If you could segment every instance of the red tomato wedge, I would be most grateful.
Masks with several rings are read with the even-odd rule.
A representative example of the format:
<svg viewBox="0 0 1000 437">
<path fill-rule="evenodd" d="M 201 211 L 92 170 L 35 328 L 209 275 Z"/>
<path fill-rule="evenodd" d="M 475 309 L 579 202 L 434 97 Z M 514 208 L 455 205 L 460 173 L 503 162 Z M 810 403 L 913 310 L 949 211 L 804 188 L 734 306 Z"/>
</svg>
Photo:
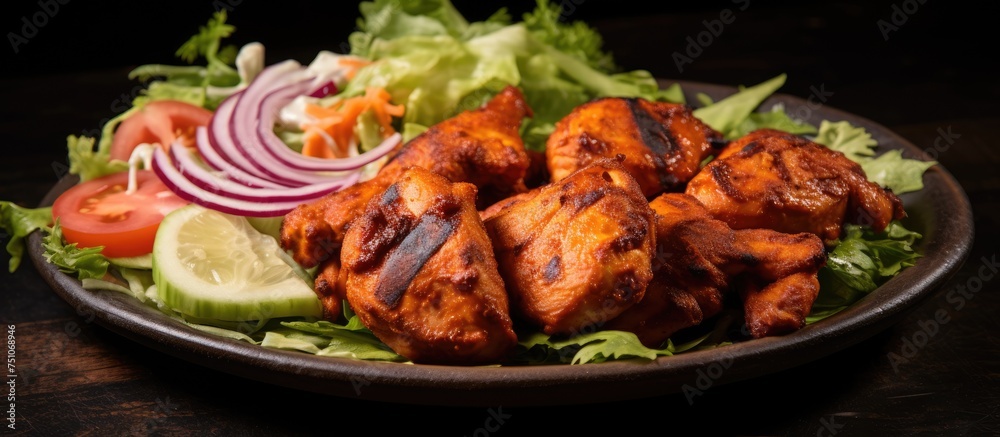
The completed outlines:
<svg viewBox="0 0 1000 437">
<path fill-rule="evenodd" d="M 104 246 L 102 252 L 106 257 L 115 258 L 141 256 L 151 253 L 156 232 L 160 223 L 166 214 L 189 203 L 178 197 L 151 171 L 142 170 L 137 172 L 137 191 L 127 195 L 128 172 L 117 173 L 77 184 L 60 195 L 54 202 L 52 212 L 53 218 L 59 220 L 65 240 L 69 243 L 76 243 L 80 248 Z"/>
<path fill-rule="evenodd" d="M 213 113 L 207 109 L 181 101 L 169 100 L 159 100 L 148 103 L 137 112 L 129 116 L 119 125 L 114 133 L 109 158 L 127 161 L 137 145 L 144 143 L 159 143 L 166 149 L 177 140 L 191 147 L 195 142 L 195 127 L 208 125 Z"/>
</svg>

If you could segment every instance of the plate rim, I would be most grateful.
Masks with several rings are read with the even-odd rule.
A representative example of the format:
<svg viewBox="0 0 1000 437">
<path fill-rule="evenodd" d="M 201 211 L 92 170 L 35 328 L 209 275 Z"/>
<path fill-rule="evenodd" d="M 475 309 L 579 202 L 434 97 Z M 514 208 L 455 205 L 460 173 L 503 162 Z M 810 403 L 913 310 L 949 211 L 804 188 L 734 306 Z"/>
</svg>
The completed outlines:
<svg viewBox="0 0 1000 437">
<path fill-rule="evenodd" d="M 183 325 L 120 292 L 83 290 L 78 280 L 61 272 L 44 258 L 40 231 L 28 235 L 28 253 L 38 271 L 54 291 L 81 314 L 95 314 L 95 323 L 142 345 L 204 367 L 277 386 L 342 397 L 395 403 L 446 406 L 533 406 L 581 404 L 636 399 L 681 392 L 685 385 L 694 386 L 699 372 L 717 366 L 711 380 L 713 387 L 774 373 L 838 352 L 888 328 L 957 272 L 969 254 L 975 236 L 971 205 L 964 190 L 947 170 L 938 163 L 925 173 L 925 186 L 945 193 L 931 200 L 952 201 L 950 214 L 933 214 L 934 225 L 949 222 L 922 240 L 923 257 L 848 309 L 788 335 L 753 340 L 713 349 L 662 357 L 651 362 L 615 361 L 598 364 L 491 367 L 470 367 L 390 363 L 319 356 L 258 346 L 209 334 Z M 824 105 L 811 111 L 814 118 L 847 120 L 864 126 L 880 143 L 880 151 L 896 148 L 915 159 L 932 160 L 924 151 L 886 127 L 864 117 Z M 690 100 L 696 91 L 719 97 L 735 92 L 736 87 L 692 81 L 657 79 L 662 86 L 678 83 Z M 50 206 L 56 195 L 75 183 L 76 177 L 69 174 L 54 185 L 39 205 Z M 762 103 L 762 108 L 775 103 L 806 105 L 806 99 L 778 92 Z M 967 233 L 956 233 L 955 229 L 967 229 Z M 926 254 L 928 248 L 941 250 Z"/>
</svg>

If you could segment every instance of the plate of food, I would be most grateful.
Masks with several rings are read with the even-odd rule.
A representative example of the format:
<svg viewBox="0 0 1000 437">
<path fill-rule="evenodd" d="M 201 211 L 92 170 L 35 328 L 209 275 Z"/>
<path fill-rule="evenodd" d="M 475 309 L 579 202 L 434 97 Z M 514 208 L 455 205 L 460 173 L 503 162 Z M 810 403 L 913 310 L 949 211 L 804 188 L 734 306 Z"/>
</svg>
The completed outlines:
<svg viewBox="0 0 1000 437">
<path fill-rule="evenodd" d="M 950 174 L 914 145 L 874 121 L 779 92 L 785 76 L 741 87 L 653 78 L 645 71 L 617 72 L 600 49 L 570 42 L 600 39 L 591 28 L 558 22 L 559 9 L 544 2 L 518 22 L 503 14 L 472 24 L 456 15 L 367 2 L 349 53 L 320 52 L 311 62 L 266 62 L 261 43 L 228 48 L 223 42 L 234 30 L 218 12 L 177 54 L 191 65 L 145 65 L 130 75 L 148 85 L 129 110 L 109 122 L 99 138 L 69 137 L 70 171 L 33 210 L 5 204 L 5 225 L 58 295 L 109 329 L 156 350 L 220 371 L 291 388 L 359 399 L 438 405 L 542 405 L 602 402 L 677 393 L 693 396 L 709 387 L 777 372 L 844 349 L 885 329 L 933 292 L 965 261 L 973 236 L 970 202 Z"/>
</svg>

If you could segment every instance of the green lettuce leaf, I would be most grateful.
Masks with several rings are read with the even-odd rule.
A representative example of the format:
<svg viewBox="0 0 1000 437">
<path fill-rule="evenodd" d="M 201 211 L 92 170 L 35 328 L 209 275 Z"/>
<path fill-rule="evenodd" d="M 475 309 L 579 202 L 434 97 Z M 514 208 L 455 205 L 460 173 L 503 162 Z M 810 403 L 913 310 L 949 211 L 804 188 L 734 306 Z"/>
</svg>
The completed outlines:
<svg viewBox="0 0 1000 437">
<path fill-rule="evenodd" d="M 836 122 L 822 121 L 814 141 L 844 154 L 850 159 L 860 164 L 868 179 L 891 190 L 897 195 L 923 189 L 923 175 L 926 170 L 935 165 L 936 161 L 926 161 L 904 158 L 899 150 L 890 150 L 874 158 L 878 144 L 864 127 L 856 127 L 845 121 Z"/>
<path fill-rule="evenodd" d="M 851 224 L 844 225 L 844 235 L 828 255 L 827 264 L 819 271 L 820 291 L 807 322 L 812 323 L 827 317 L 851 305 L 887 281 L 905 268 L 914 265 L 920 254 L 915 247 L 916 241 L 922 238 L 921 234 L 907 229 L 898 221 L 893 221 L 884 231 L 876 233 L 870 227 Z"/>
<path fill-rule="evenodd" d="M 818 132 L 816 127 L 806 122 L 795 120 L 790 117 L 781 105 L 775 105 L 770 111 L 764 112 L 753 112 L 733 129 L 727 136 L 733 138 L 737 138 L 747 134 L 755 130 L 768 128 L 775 129 L 798 135 L 804 135 L 815 134 Z"/>
<path fill-rule="evenodd" d="M 892 149 L 873 159 L 868 159 L 861 162 L 862 168 L 870 180 L 890 189 L 896 194 L 918 191 L 923 188 L 923 175 L 927 169 L 935 165 L 937 161 L 923 161 L 904 158 L 900 150 Z"/>
<path fill-rule="evenodd" d="M 519 340 L 518 360 L 527 364 L 557 363 L 570 364 L 598 363 L 616 359 L 643 359 L 652 360 L 659 356 L 673 355 L 676 351 L 670 342 L 664 349 L 652 349 L 642 345 L 635 333 L 620 331 L 604 330 L 579 335 L 564 339 L 554 337 L 539 333 L 532 333 Z"/>
<path fill-rule="evenodd" d="M 35 208 L 26 208 L 7 201 L 0 201 L 0 227 L 9 239 L 6 245 L 6 249 L 11 258 L 8 264 L 9 272 L 14 273 L 19 266 L 25 249 L 24 239 L 35 230 L 47 228 L 52 220 L 51 207 Z"/>
<path fill-rule="evenodd" d="M 52 227 L 47 229 L 48 235 L 42 240 L 45 251 L 44 256 L 48 262 L 58 267 L 62 272 L 76 275 L 80 280 L 89 278 L 102 279 L 108 271 L 109 263 L 108 259 L 101 254 L 103 247 L 83 248 L 78 248 L 76 243 L 68 244 L 64 241 L 62 231 L 57 218 Z"/>
<path fill-rule="evenodd" d="M 560 20 L 563 11 L 559 4 L 551 3 L 547 0 L 539 0 L 536 7 L 533 11 L 523 15 L 523 23 L 535 39 L 573 57 L 599 72 L 612 73 L 619 69 L 615 62 L 611 53 L 604 50 L 603 45 L 603 37 L 594 29 L 582 21 L 576 21 L 568 23 Z"/>
<path fill-rule="evenodd" d="M 371 45 L 377 39 L 389 40 L 411 36 L 448 36 L 459 39 L 488 32 L 496 28 L 485 24 L 470 31 L 470 24 L 449 0 L 432 0 L 428 1 L 408 0 L 377 0 L 358 4 L 361 16 L 357 21 L 357 29 L 349 37 L 351 54 L 364 57 L 371 57 Z M 509 16 L 502 10 L 485 22 L 500 26 L 509 24 Z"/>
<path fill-rule="evenodd" d="M 318 355 L 347 357 L 365 360 L 396 361 L 406 361 L 406 359 L 395 353 L 362 324 L 356 315 L 352 315 L 345 326 L 326 321 L 307 322 L 303 321 L 286 321 L 280 323 L 284 327 L 322 337 L 327 343 L 313 353 Z"/>
<path fill-rule="evenodd" d="M 107 134 L 108 141 L 102 141 L 98 147 L 94 148 L 95 138 L 69 135 L 67 139 L 68 158 L 70 163 L 69 172 L 78 175 L 82 182 L 127 170 L 128 166 L 127 162 L 119 160 L 110 160 L 110 153 L 111 135 Z"/>
<path fill-rule="evenodd" d="M 819 130 L 813 141 L 826 146 L 831 149 L 844 153 L 847 157 L 857 162 L 858 161 L 875 155 L 875 149 L 879 143 L 862 127 L 856 127 L 845 121 L 833 122 L 825 120 L 820 123 Z"/>
<path fill-rule="evenodd" d="M 363 3 L 359 30 L 351 35 L 352 54 L 367 56 L 373 63 L 361 69 L 341 94 L 346 97 L 363 94 L 367 87 L 384 87 L 392 96 L 392 100 L 403 104 L 407 110 L 400 125 L 431 126 L 464 110 L 476 108 L 509 84 L 520 87 L 535 115 L 522 127 L 527 146 L 535 150 L 543 150 L 545 140 L 556 122 L 580 104 L 597 97 L 606 96 L 642 97 L 654 100 L 683 102 L 683 95 L 677 86 L 662 90 L 649 72 L 642 70 L 610 74 L 610 56 L 600 50 L 600 37 L 585 25 L 559 23 L 557 7 L 545 1 L 540 1 L 535 11 L 526 15 L 526 21 L 508 24 L 509 17 L 499 12 L 490 22 L 470 24 L 456 17 L 453 6 L 444 0 L 419 7 L 411 2 L 376 1 Z M 474 33 L 469 30 L 482 23 Z"/>
<path fill-rule="evenodd" d="M 181 316 L 174 314 L 172 318 L 193 328 L 210 334 L 239 341 L 244 341 L 253 344 L 259 345 L 261 342 L 253 338 L 248 335 L 238 331 L 217 326 L 194 323 L 184 320 Z"/>
<path fill-rule="evenodd" d="M 146 89 L 132 101 L 135 107 L 141 107 L 150 102 L 158 100 L 176 100 L 191 104 L 196 106 L 205 107 L 208 100 L 206 88 L 201 86 L 192 86 L 179 84 L 175 82 L 155 81 L 149 83 Z"/>
<path fill-rule="evenodd" d="M 714 129 L 724 134 L 727 139 L 733 139 L 739 136 L 740 127 L 757 108 L 764 101 L 784 85 L 787 76 L 782 74 L 756 85 L 745 88 L 721 100 L 710 105 L 701 107 L 694 110 L 694 115 Z"/>
<path fill-rule="evenodd" d="M 149 83 L 147 89 L 132 102 L 135 108 L 154 100 L 169 99 L 181 100 L 213 110 L 227 95 L 210 95 L 207 88 L 214 87 L 223 89 L 234 87 L 240 84 L 242 79 L 234 64 L 237 53 L 235 46 L 222 46 L 222 40 L 232 35 L 236 28 L 226 22 L 227 18 L 226 9 L 217 11 L 198 32 L 178 48 L 176 55 L 182 60 L 190 64 L 202 57 L 206 62 L 205 66 L 186 65 L 182 66 L 152 64 L 139 66 L 129 73 L 129 78 Z"/>
<path fill-rule="evenodd" d="M 117 291 L 133 297 L 143 303 L 148 303 L 149 299 L 147 295 L 154 284 L 151 270 L 145 269 L 134 269 L 116 266 L 112 263 L 108 272 L 117 270 L 118 277 L 112 274 L 104 275 L 101 279 L 88 277 L 82 279 L 81 284 L 84 289 L 93 290 L 106 290 Z"/>
<path fill-rule="evenodd" d="M 226 23 L 227 14 L 225 9 L 221 9 L 213 15 L 205 26 L 200 27 L 199 32 L 188 40 L 174 54 L 188 63 L 192 63 L 200 57 L 204 57 L 210 63 L 219 63 L 225 65 L 227 61 L 235 60 L 228 58 L 234 54 L 229 51 L 227 56 L 219 57 L 221 40 L 230 36 L 236 30 L 233 26 Z"/>
<path fill-rule="evenodd" d="M 317 336 L 304 335 L 300 332 L 296 335 L 292 333 L 281 333 L 277 331 L 267 331 L 260 345 L 264 347 L 288 350 L 294 350 L 314 354 L 319 353 L 320 346 L 324 346 L 329 341 Z"/>
</svg>

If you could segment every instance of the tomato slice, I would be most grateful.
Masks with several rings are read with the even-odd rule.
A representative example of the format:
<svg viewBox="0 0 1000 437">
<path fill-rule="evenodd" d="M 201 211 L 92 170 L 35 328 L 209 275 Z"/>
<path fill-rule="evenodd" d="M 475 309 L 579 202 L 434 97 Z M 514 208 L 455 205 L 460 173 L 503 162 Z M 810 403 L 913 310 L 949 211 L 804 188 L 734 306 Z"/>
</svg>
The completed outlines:
<svg viewBox="0 0 1000 437">
<path fill-rule="evenodd" d="M 152 171 L 142 170 L 137 172 L 137 191 L 127 195 L 128 172 L 117 173 L 77 184 L 60 195 L 54 202 L 52 212 L 54 219 L 58 219 L 67 243 L 76 243 L 80 248 L 104 246 L 102 253 L 109 258 L 141 256 L 151 253 L 156 232 L 160 223 L 166 214 L 189 203 L 175 195 Z"/>
<path fill-rule="evenodd" d="M 109 158 L 127 161 L 137 145 L 144 143 L 158 143 L 167 149 L 174 141 L 179 141 L 189 146 L 194 144 L 195 128 L 199 126 L 207 126 L 213 113 L 207 109 L 181 101 L 171 100 L 157 100 L 147 104 L 137 112 L 129 116 L 119 125 L 114 133 Z"/>
</svg>

